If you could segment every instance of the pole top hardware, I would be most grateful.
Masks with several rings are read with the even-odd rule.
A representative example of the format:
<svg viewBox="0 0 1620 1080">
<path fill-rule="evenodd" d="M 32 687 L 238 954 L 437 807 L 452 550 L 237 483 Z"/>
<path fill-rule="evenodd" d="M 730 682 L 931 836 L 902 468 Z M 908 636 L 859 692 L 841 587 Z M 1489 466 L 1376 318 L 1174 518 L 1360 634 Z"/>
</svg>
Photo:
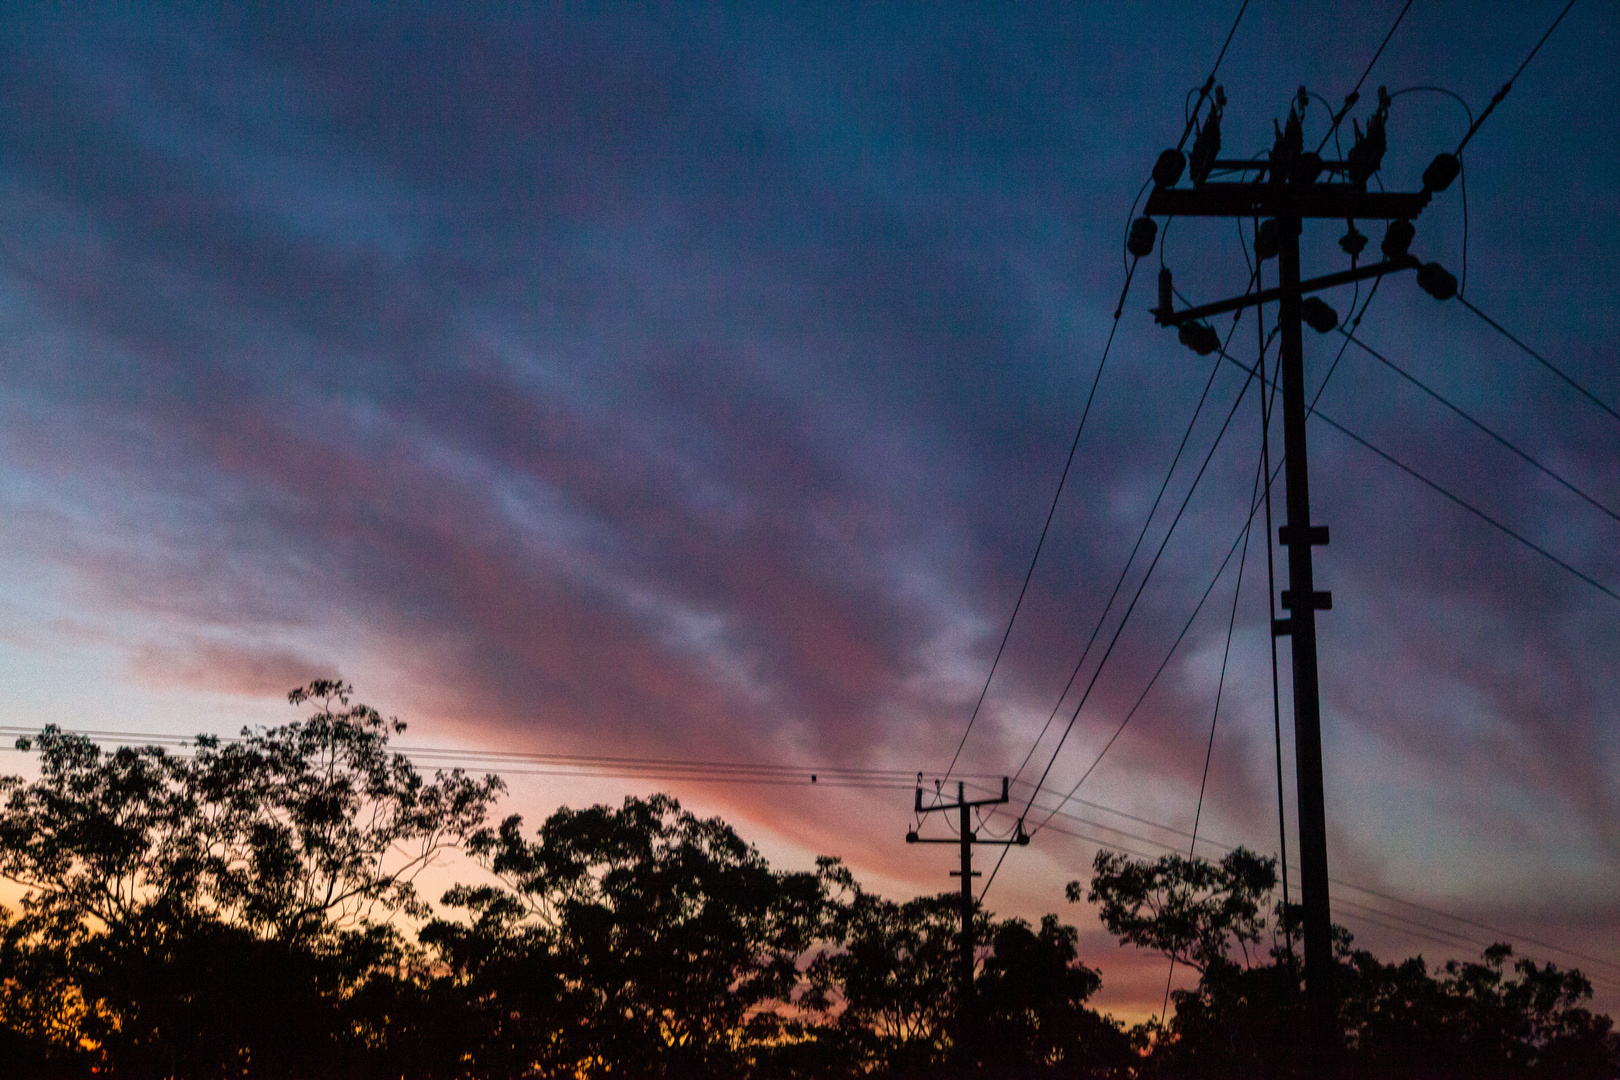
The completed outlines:
<svg viewBox="0 0 1620 1080">
<path fill-rule="evenodd" d="M 1404 220 L 1419 216 L 1430 200 L 1432 192 L 1367 192 L 1346 184 L 1314 184 L 1303 188 L 1211 181 L 1198 188 L 1158 188 L 1149 195 L 1143 212 L 1149 217 L 1277 217 L 1386 220 Z"/>
<path fill-rule="evenodd" d="M 919 815 L 948 811 L 963 811 L 985 806 L 1001 805 L 1010 802 L 1010 778 L 1003 776 L 1000 797 L 969 800 L 965 798 L 965 784 L 959 781 L 957 798 L 955 802 L 923 805 L 923 791 L 920 786 L 915 790 L 914 811 Z M 967 843 L 974 845 L 1011 846 L 1027 846 L 1031 840 L 1024 827 L 1024 821 L 1021 816 L 1017 822 L 1013 836 L 1003 839 L 984 839 L 969 829 L 966 835 Z M 959 845 L 963 843 L 963 836 L 924 839 L 915 827 L 906 833 L 905 841 L 909 844 L 944 844 Z"/>
<path fill-rule="evenodd" d="M 1152 311 L 1159 325 L 1173 326 L 1248 307 L 1281 299 L 1285 290 L 1279 287 L 1244 294 L 1238 297 L 1177 311 L 1165 309 L 1161 295 L 1161 306 Z M 1299 282 L 1296 292 L 1304 294 L 1352 282 L 1380 276 L 1392 272 L 1418 268 L 1421 264 L 1414 256 L 1404 255 L 1399 257 Z"/>
</svg>

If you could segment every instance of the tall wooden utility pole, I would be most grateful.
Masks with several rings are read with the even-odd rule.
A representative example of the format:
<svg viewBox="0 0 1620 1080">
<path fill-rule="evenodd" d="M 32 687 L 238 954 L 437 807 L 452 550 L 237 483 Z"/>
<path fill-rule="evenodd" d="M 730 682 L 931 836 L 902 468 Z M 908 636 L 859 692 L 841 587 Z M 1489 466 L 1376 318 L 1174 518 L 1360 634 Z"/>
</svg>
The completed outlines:
<svg viewBox="0 0 1620 1080">
<path fill-rule="evenodd" d="M 1308 295 L 1324 288 L 1414 268 L 1421 286 L 1442 300 L 1455 293 L 1455 279 L 1436 263 L 1422 264 L 1407 251 L 1414 234 L 1412 224 L 1435 192 L 1444 190 L 1457 174 L 1457 158 L 1443 153 L 1424 171 L 1424 189 L 1413 193 L 1367 192 L 1366 181 L 1381 166 L 1385 101 L 1344 162 L 1327 162 L 1301 148 L 1301 111 L 1292 111 L 1267 161 L 1218 161 L 1218 112 L 1193 149 L 1192 187 L 1177 187 L 1187 160 L 1176 149 L 1163 152 L 1154 170 L 1155 189 L 1132 232 L 1130 250 L 1139 257 L 1152 249 L 1157 217 L 1233 217 L 1259 221 L 1254 242 L 1258 259 L 1278 258 L 1279 286 L 1224 301 L 1175 312 L 1169 270 L 1161 271 L 1158 323 L 1179 328 L 1181 340 L 1203 355 L 1222 348 L 1217 333 L 1202 319 L 1266 302 L 1277 301 L 1286 477 L 1287 522 L 1279 531 L 1279 542 L 1287 549 L 1289 579 L 1280 604 L 1290 614 L 1274 622 L 1273 633 L 1291 640 L 1298 817 L 1310 1057 L 1320 1071 L 1329 1067 L 1340 1043 L 1334 989 L 1315 612 L 1331 608 L 1331 594 L 1314 588 L 1312 547 L 1329 543 L 1328 530 L 1310 519 L 1302 324 L 1325 333 L 1338 325 L 1337 315 L 1323 301 Z M 1304 220 L 1325 218 L 1346 221 L 1350 228 L 1339 243 L 1352 260 L 1352 269 L 1301 282 L 1299 241 Z M 1355 219 L 1388 220 L 1381 262 L 1357 268 L 1355 262 L 1366 241 L 1354 228 Z M 1212 171 L 1240 175 L 1238 182 L 1208 182 Z"/>
<path fill-rule="evenodd" d="M 973 808 L 1004 804 L 1009 801 L 1009 778 L 1003 777 L 1000 797 L 970 801 L 965 798 L 965 784 L 958 782 L 957 802 L 923 806 L 923 789 L 916 789 L 914 807 L 918 815 L 955 810 L 959 812 L 958 837 L 922 839 L 915 829 L 906 834 L 906 843 L 957 844 L 960 852 L 960 870 L 951 873 L 961 878 L 959 947 L 957 967 L 958 1001 L 956 1044 L 959 1067 L 964 1077 L 973 1070 L 976 1056 L 974 1044 L 975 1020 L 973 1009 L 973 976 L 975 964 L 975 945 L 973 922 L 976 907 L 971 880 L 979 875 L 972 870 L 972 850 L 975 845 L 1007 846 L 1028 844 L 1029 840 L 1023 829 L 1022 818 L 1016 825 L 1014 836 L 1008 839 L 984 839 L 978 837 L 972 827 L 970 812 Z"/>
</svg>

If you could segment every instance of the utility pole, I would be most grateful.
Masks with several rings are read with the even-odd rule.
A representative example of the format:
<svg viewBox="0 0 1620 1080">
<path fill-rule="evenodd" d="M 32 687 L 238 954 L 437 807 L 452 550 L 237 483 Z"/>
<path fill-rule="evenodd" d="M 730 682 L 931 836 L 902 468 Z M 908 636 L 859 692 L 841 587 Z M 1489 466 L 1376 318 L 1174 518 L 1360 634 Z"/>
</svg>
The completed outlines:
<svg viewBox="0 0 1620 1080">
<path fill-rule="evenodd" d="M 958 844 L 960 856 L 960 870 L 950 874 L 961 878 L 959 947 L 957 979 L 958 986 L 957 1051 L 961 1075 L 969 1075 L 975 1066 L 974 1039 L 975 1023 L 972 991 L 975 956 L 973 921 L 976 905 L 973 895 L 972 879 L 980 875 L 972 869 L 972 850 L 975 845 L 1008 846 L 1029 844 L 1029 836 L 1024 832 L 1022 818 L 1017 823 L 1014 836 L 1008 839 L 984 839 L 977 836 L 972 827 L 970 812 L 975 808 L 1009 803 L 1009 779 L 1003 776 L 1000 797 L 969 801 L 965 797 L 965 784 L 959 781 L 956 803 L 936 803 L 925 808 L 921 786 L 915 790 L 914 810 L 919 816 L 927 813 L 959 811 L 958 837 L 954 838 L 921 838 L 915 829 L 906 834 L 907 844 Z"/>
<path fill-rule="evenodd" d="M 1181 341 L 1202 355 L 1222 349 L 1219 337 L 1205 317 L 1277 301 L 1286 475 L 1286 519 L 1277 539 L 1288 551 L 1288 585 L 1280 604 L 1290 614 L 1273 622 L 1273 635 L 1291 638 L 1295 745 L 1309 1058 L 1318 1072 L 1330 1071 L 1340 1042 L 1334 989 L 1315 612 L 1332 608 L 1331 594 L 1314 588 L 1312 548 L 1329 543 L 1328 527 L 1311 522 L 1309 497 L 1302 324 L 1326 334 L 1338 325 L 1338 315 L 1312 292 L 1405 269 L 1416 269 L 1419 285 L 1441 300 L 1456 293 L 1456 280 L 1436 263 L 1423 264 L 1407 252 L 1415 231 L 1411 223 L 1429 202 L 1431 193 L 1444 190 L 1459 171 L 1456 157 L 1441 153 L 1424 173 L 1421 192 L 1367 192 L 1366 183 L 1381 165 L 1388 100 L 1380 89 L 1380 106 L 1342 163 L 1301 151 L 1305 90 L 1300 88 L 1300 103 L 1280 130 L 1268 159 L 1255 161 L 1218 160 L 1220 116 L 1226 99 L 1219 90 L 1191 154 L 1191 188 L 1177 187 L 1187 161 L 1178 150 L 1165 150 L 1154 168 L 1155 189 L 1131 231 L 1128 247 L 1137 258 L 1150 253 L 1158 230 L 1154 217 L 1211 217 L 1261 220 L 1254 241 L 1258 260 L 1279 259 L 1279 286 L 1176 312 L 1169 269 L 1160 270 L 1158 324 L 1178 327 Z M 1352 269 L 1301 281 L 1299 240 L 1305 220 L 1338 218 L 1348 225 L 1339 245 L 1351 259 Z M 1356 219 L 1389 221 L 1380 262 L 1358 267 L 1356 262 L 1367 241 L 1355 228 Z M 1214 172 L 1238 175 L 1238 181 L 1209 182 Z"/>
</svg>

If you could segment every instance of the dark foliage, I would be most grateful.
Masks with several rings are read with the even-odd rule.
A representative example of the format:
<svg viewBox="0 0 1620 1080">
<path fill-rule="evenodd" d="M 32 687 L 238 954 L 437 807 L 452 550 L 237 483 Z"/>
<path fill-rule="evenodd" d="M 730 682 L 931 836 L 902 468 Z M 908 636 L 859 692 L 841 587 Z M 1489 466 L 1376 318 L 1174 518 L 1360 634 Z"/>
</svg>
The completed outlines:
<svg viewBox="0 0 1620 1080">
<path fill-rule="evenodd" d="M 1099 904 L 1102 922 L 1125 943 L 1148 948 L 1202 973 L 1195 990 L 1174 992 L 1175 1010 L 1168 1024 L 1142 1030 L 1151 1052 L 1140 1064 L 1141 1075 L 1172 1077 L 1282 1077 L 1306 1075 L 1299 1036 L 1305 1025 L 1301 966 L 1276 931 L 1298 929 L 1299 912 L 1269 903 L 1277 881 L 1273 862 L 1239 848 L 1217 863 L 1171 855 L 1149 863 L 1100 851 L 1086 897 Z M 1609 1018 L 1588 1011 L 1591 985 L 1580 973 L 1513 957 L 1509 945 L 1492 945 L 1478 963 L 1449 962 L 1434 975 L 1420 956 L 1388 965 L 1354 946 L 1350 933 L 1336 926 L 1337 990 L 1344 1036 L 1339 1059 L 1346 1075 L 1437 1080 L 1468 1077 L 1620 1077 L 1620 1045 Z M 1270 935 L 1262 913 L 1269 907 L 1278 917 Z M 1073 901 L 1083 894 L 1079 881 L 1066 890 Z"/>
<path fill-rule="evenodd" d="M 824 874 L 775 872 L 721 820 L 696 818 L 667 796 L 626 800 L 621 808 L 560 809 L 528 840 L 516 816 L 472 838 L 469 847 L 510 889 L 455 890 L 445 899 L 470 911 L 470 923 L 435 923 L 423 932 L 453 966 L 462 985 L 476 997 L 494 1002 L 506 1024 L 526 1027 L 502 1040 L 503 1051 L 533 1039 L 526 1067 L 569 1075 L 734 1076 L 781 1041 L 803 1038 L 794 1010 L 816 1010 L 823 1002 L 800 972 L 800 958 L 828 936 L 830 911 Z M 498 988 L 530 973 L 538 975 L 533 1017 L 516 1017 Z"/>
<path fill-rule="evenodd" d="M 1084 1005 L 1101 986 L 1101 974 L 1077 961 L 1078 930 L 1060 923 L 1055 915 L 1045 915 L 1037 929 L 1017 919 L 1001 923 L 992 930 L 990 951 L 976 985 L 982 1027 L 977 1038 L 982 1065 L 991 1075 L 1024 1077 L 1042 1075 L 1072 1077 L 1111 1075 L 1137 1062 L 1128 1036 L 1114 1023 Z"/>
<path fill-rule="evenodd" d="M 18 916 L 5 915 L 0 994 L 0 1027 L 44 1068 L 68 1074 L 87 1068 L 128 1076 L 362 1076 L 386 1067 L 417 954 L 394 920 L 426 910 L 411 882 L 438 854 L 463 842 L 482 822 L 502 783 L 450 771 L 429 781 L 385 745 L 392 725 L 366 706 L 349 706 L 347 686 L 321 681 L 291 693 L 291 702 L 316 706 L 307 719 L 266 731 L 246 731 L 231 745 L 199 738 L 193 757 L 178 757 L 155 748 L 102 751 L 87 739 L 49 728 L 34 742 L 42 772 L 37 782 L 0 778 L 0 874 L 26 889 Z"/>
<path fill-rule="evenodd" d="M 227 742 L 200 738 L 191 757 L 151 748 L 108 751 L 51 727 L 27 746 L 39 751 L 40 779 L 0 778 L 0 875 L 24 888 L 20 911 L 0 910 L 0 1074 L 43 1078 L 513 1078 L 879 1080 L 969 1073 L 994 1078 L 1299 1076 L 1300 971 L 1278 934 L 1272 861 L 1239 849 L 1219 862 L 1171 857 L 1147 863 L 1101 853 L 1089 886 L 1070 883 L 1070 900 L 1090 899 L 1120 943 L 1151 949 L 1200 973 L 1197 988 L 1176 994 L 1173 1019 L 1127 1030 L 1088 1007 L 1102 977 L 1078 959 L 1078 931 L 1048 914 L 1036 925 L 979 914 L 971 1039 L 958 1030 L 957 897 L 948 894 L 896 902 L 863 891 L 845 866 L 824 858 L 813 872 L 778 872 L 722 820 L 697 818 L 666 795 L 555 813 L 529 834 L 516 816 L 486 827 L 501 781 L 449 772 L 427 779 L 386 744 L 403 727 L 350 700 L 347 686 L 323 681 L 291 694 L 307 718 Z M 1385 965 L 1337 930 L 1346 1068 L 1360 1076 L 1608 1077 L 1620 1075 L 1620 1052 L 1609 1019 L 1588 1011 L 1591 987 L 1580 973 L 1513 957 L 1506 945 L 1431 972 L 1421 957 Z M 451 848 L 467 853 L 490 873 L 484 883 L 452 887 L 432 910 L 413 886 L 419 872 Z"/>
</svg>

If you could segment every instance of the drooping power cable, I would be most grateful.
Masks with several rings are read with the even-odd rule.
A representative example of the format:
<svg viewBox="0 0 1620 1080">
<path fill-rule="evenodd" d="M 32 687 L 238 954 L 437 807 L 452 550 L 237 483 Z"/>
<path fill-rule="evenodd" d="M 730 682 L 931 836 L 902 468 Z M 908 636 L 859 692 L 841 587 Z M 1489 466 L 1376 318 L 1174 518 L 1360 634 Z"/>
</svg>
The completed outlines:
<svg viewBox="0 0 1620 1080">
<path fill-rule="evenodd" d="M 1042 787 L 1099 678 L 1123 633 L 1185 511 L 1253 380 L 1253 369 L 1250 369 L 1250 377 L 1246 379 L 1190 486 L 1181 504 L 1111 638 L 1052 753 L 1040 778 L 1035 785 L 1037 791 Z M 1005 850 L 980 895 L 988 891 L 1005 857 Z M 1033 797 L 1020 814 L 1020 820 L 1026 820 Z"/>
<path fill-rule="evenodd" d="M 948 779 L 951 775 L 980 712 L 1028 589 L 1074 461 L 1079 443 L 1113 342 L 1116 336 L 1123 305 L 1131 283 L 1137 260 L 1133 259 L 1115 309 L 1112 325 L 1095 374 L 1045 521 L 1016 601 L 981 692 L 943 778 Z"/>
<path fill-rule="evenodd" d="M 1337 132 L 1349 110 L 1359 99 L 1359 90 L 1411 7 L 1413 0 L 1407 0 L 1388 32 L 1352 90 L 1346 97 L 1343 107 L 1333 118 L 1329 130 L 1324 135 L 1316 150 L 1318 155 L 1327 142 Z"/>
<path fill-rule="evenodd" d="M 1319 419 L 1389 463 L 1497 529 L 1613 599 L 1620 600 L 1620 593 L 1603 584 L 1435 481 L 1386 452 L 1324 413 L 1313 404 L 1307 406 L 1307 414 Z M 1241 369 L 1254 373 L 1256 369 L 1222 352 L 1224 358 Z"/>
<path fill-rule="evenodd" d="M 1600 399 L 1595 394 L 1533 349 L 1472 303 L 1459 294 L 1456 299 L 1466 308 L 1527 354 L 1536 360 L 1585 397 L 1593 404 L 1620 423 L 1620 412 Z"/>
<path fill-rule="evenodd" d="M 1397 364 L 1362 341 L 1353 332 L 1339 328 L 1337 332 L 1370 356 L 1413 385 L 1558 484 L 1613 520 L 1620 522 L 1620 514 L 1578 487 L 1559 473 L 1543 463 Z"/>
<path fill-rule="evenodd" d="M 1510 91 L 1515 81 L 1522 73 L 1562 20 L 1574 6 L 1575 0 L 1570 0 L 1554 20 L 1515 72 L 1493 96 L 1492 100 L 1478 118 L 1474 120 L 1466 134 L 1454 152 L 1454 156 L 1460 157 L 1463 150 L 1489 116 Z"/>
</svg>

